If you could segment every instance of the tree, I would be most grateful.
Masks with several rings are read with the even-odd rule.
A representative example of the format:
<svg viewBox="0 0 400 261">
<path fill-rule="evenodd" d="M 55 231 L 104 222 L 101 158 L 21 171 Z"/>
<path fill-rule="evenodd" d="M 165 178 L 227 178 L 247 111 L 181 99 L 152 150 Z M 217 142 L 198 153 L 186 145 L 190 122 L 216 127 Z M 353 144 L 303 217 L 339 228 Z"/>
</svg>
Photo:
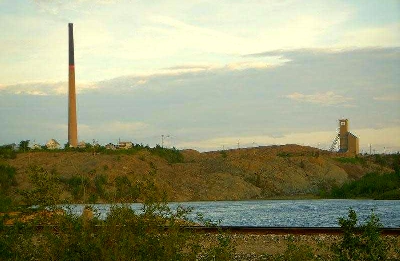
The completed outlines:
<svg viewBox="0 0 400 261">
<path fill-rule="evenodd" d="M 22 140 L 21 142 L 20 140 L 19 146 L 19 150 L 23 150 L 24 152 L 28 150 L 29 150 L 29 144 L 30 140 Z"/>
</svg>

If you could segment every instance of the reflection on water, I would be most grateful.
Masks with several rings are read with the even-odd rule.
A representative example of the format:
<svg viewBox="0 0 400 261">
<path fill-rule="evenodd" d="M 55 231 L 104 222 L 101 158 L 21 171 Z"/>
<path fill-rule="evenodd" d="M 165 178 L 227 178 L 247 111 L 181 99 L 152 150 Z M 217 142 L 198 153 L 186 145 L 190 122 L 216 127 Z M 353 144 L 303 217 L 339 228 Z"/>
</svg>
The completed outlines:
<svg viewBox="0 0 400 261">
<path fill-rule="evenodd" d="M 171 208 L 175 208 L 179 205 L 187 207 L 193 207 L 193 212 L 189 217 L 195 220 L 197 212 L 203 214 L 204 218 L 216 222 L 221 221 L 220 225 L 229 226 L 247 226 L 270 227 L 338 227 L 338 218 L 347 216 L 350 207 L 355 210 L 361 223 L 370 215 L 372 210 L 380 219 L 384 227 L 400 227 L 400 200 L 259 200 L 257 201 L 231 201 L 170 203 Z M 93 207 L 98 210 L 101 218 L 105 218 L 110 208 L 110 204 L 94 204 Z M 83 205 L 70 205 L 69 207 L 72 212 L 78 214 L 82 213 Z M 141 212 L 141 204 L 128 204 L 136 211 Z"/>
</svg>

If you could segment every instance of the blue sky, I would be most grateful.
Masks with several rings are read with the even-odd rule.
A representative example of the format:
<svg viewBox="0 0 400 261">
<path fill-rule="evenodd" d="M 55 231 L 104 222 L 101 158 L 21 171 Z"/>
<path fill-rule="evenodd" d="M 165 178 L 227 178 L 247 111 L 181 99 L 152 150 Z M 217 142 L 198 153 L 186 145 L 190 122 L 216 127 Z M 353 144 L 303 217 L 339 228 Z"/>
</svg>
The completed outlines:
<svg viewBox="0 0 400 261">
<path fill-rule="evenodd" d="M 223 1 L 195 0 L 190 1 L 80 0 L 66 1 L 56 0 L 16 1 L 0 0 L 1 55 L 0 60 L 0 145 L 27 139 L 43 144 L 52 137 L 65 144 L 67 138 L 68 22 L 74 23 L 77 101 L 78 105 L 78 139 L 89 142 L 95 139 L 102 143 L 115 142 L 119 139 L 153 145 L 161 143 L 161 135 L 168 136 L 164 144 L 181 148 L 193 148 L 201 151 L 250 146 L 294 143 L 327 149 L 334 138 L 339 118 L 349 118 L 351 131 L 360 137 L 361 150 L 367 151 L 370 143 L 379 152 L 400 151 L 400 1 L 288 1 L 238 0 Z"/>
</svg>

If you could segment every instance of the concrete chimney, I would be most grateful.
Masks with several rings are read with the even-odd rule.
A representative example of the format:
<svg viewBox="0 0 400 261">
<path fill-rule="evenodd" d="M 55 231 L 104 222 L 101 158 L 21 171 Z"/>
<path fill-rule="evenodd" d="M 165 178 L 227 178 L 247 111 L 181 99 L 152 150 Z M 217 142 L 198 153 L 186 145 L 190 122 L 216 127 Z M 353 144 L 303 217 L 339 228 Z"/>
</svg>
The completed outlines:
<svg viewBox="0 0 400 261">
<path fill-rule="evenodd" d="M 68 107 L 68 140 L 70 147 L 77 147 L 78 142 L 77 133 L 77 125 L 76 102 L 75 79 L 74 56 L 74 51 L 73 28 L 73 23 L 68 23 L 69 31 L 69 84 Z"/>
</svg>

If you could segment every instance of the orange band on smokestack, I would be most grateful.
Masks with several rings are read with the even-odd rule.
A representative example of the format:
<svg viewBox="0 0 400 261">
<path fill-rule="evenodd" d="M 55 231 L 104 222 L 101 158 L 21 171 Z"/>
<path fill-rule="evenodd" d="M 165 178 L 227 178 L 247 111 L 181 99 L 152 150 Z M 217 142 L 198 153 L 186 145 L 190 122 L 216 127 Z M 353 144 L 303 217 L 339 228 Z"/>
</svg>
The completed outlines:
<svg viewBox="0 0 400 261">
<path fill-rule="evenodd" d="M 78 140 L 77 137 L 77 124 L 76 103 L 75 80 L 74 55 L 74 51 L 73 28 L 73 23 L 68 23 L 69 31 L 69 79 L 68 112 L 68 142 L 71 147 L 77 147 Z"/>
</svg>

